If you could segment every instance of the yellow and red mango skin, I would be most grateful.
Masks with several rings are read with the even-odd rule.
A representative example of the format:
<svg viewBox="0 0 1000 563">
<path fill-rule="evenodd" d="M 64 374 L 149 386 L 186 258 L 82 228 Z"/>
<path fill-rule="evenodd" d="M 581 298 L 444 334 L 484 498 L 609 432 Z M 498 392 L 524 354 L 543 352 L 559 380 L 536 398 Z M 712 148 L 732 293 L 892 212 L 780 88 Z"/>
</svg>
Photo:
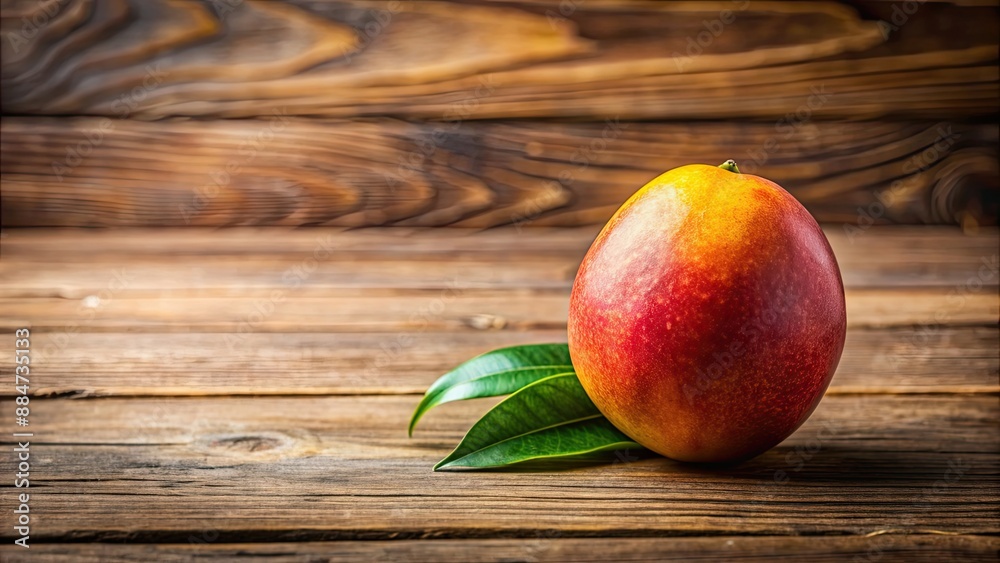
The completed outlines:
<svg viewBox="0 0 1000 563">
<path fill-rule="evenodd" d="M 568 331 L 571 357 L 582 384 L 601 412 L 618 428 L 649 449 L 676 460 L 704 462 L 732 461 L 753 457 L 780 443 L 804 422 L 818 404 L 837 367 L 845 339 L 846 315 L 843 286 L 836 260 L 820 227 L 795 198 L 767 179 L 704 165 L 689 165 L 666 172 L 642 188 L 621 207 L 593 243 L 578 272 L 571 297 Z"/>
</svg>

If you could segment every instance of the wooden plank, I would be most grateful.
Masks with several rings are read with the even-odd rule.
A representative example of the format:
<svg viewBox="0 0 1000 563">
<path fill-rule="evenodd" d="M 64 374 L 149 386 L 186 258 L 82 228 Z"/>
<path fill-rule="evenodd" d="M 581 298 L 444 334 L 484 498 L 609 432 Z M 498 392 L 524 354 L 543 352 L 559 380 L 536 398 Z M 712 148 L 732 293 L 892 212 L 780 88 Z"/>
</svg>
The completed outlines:
<svg viewBox="0 0 1000 563">
<path fill-rule="evenodd" d="M 74 331 L 225 332 L 237 335 L 252 332 L 369 332 L 557 329 L 565 326 L 568 308 L 568 292 L 551 294 L 532 292 L 515 295 L 505 291 L 454 291 L 440 290 L 430 293 L 380 294 L 372 290 L 343 291 L 335 298 L 292 297 L 289 290 L 274 289 L 274 298 L 158 298 L 114 299 L 109 292 L 102 298 L 71 300 L 43 298 L 33 299 L 0 299 L 0 327 L 27 326 L 42 330 L 63 327 Z M 985 314 L 963 307 L 961 318 L 981 319 Z M 971 306 L 983 305 L 989 302 L 974 298 Z M 945 302 L 943 293 L 935 304 L 941 306 Z"/>
<path fill-rule="evenodd" d="M 478 232 L 401 229 L 350 231 L 327 229 L 286 230 L 237 228 L 224 230 L 127 230 L 19 229 L 7 231 L 0 241 L 0 297 L 54 297 L 78 300 L 106 289 L 117 271 L 128 278 L 128 285 L 115 293 L 121 297 L 180 297 L 239 296 L 266 297 L 273 288 L 295 286 L 297 296 L 319 297 L 361 288 L 434 290 L 462 285 L 480 289 L 570 289 L 577 268 L 599 227 L 571 229 L 496 229 Z M 841 226 L 829 225 L 826 230 L 847 287 L 961 286 L 971 282 L 997 284 L 999 231 L 987 228 L 972 236 L 950 228 L 873 227 L 860 234 L 847 234 Z"/>
<path fill-rule="evenodd" d="M 89 262 L 124 256 L 173 258 L 220 257 L 236 256 L 251 259 L 307 256 L 318 248 L 330 250 L 331 259 L 341 257 L 352 260 L 377 259 L 462 259 L 486 256 L 493 260 L 502 260 L 509 256 L 521 259 L 550 259 L 569 254 L 582 255 L 602 226 L 521 230 L 509 227 L 480 230 L 421 229 L 400 227 L 377 229 L 303 228 L 299 229 L 236 227 L 224 229 L 8 229 L 0 240 L 0 259 L 30 262 Z M 994 227 L 967 232 L 948 227 L 916 226 L 873 226 L 851 239 L 840 224 L 827 224 L 822 227 L 847 275 L 863 268 L 869 277 L 888 270 L 895 274 L 894 278 L 873 283 L 857 281 L 856 285 L 876 285 L 880 283 L 938 285 L 956 281 L 942 276 L 957 268 L 962 276 L 976 272 L 968 263 L 990 254 L 1000 239 L 1000 230 Z M 927 275 L 929 269 L 937 277 L 914 280 L 905 276 Z"/>
<path fill-rule="evenodd" d="M 960 223 L 971 231 L 981 224 L 995 224 L 998 132 L 996 126 L 945 122 L 811 122 L 788 126 L 742 122 L 624 123 L 463 122 L 459 127 L 391 121 L 241 120 L 139 122 L 96 118 L 57 119 L 9 117 L 2 119 L 0 200 L 3 226 L 232 226 L 236 225 L 443 226 L 487 227 L 508 224 L 520 227 L 602 225 L 634 191 L 667 169 L 691 163 L 717 163 L 732 156 L 745 172 L 769 177 L 791 191 L 820 220 L 846 224 L 854 239 L 865 239 L 871 223 Z"/>
<path fill-rule="evenodd" d="M 763 537 L 729 536 L 706 538 L 554 538 L 540 531 L 538 537 L 526 539 L 353 541 L 329 542 L 212 544 L 195 534 L 189 544 L 44 544 L 31 546 L 30 558 L 21 559 L 17 554 L 10 556 L 10 562 L 134 563 L 180 563 L 196 559 L 214 559 L 238 562 L 266 560 L 277 563 L 310 563 L 318 560 L 370 562 L 399 561 L 437 563 L 473 563 L 527 561 L 535 562 L 676 561 L 710 560 L 719 562 L 790 561 L 836 562 L 853 558 L 876 559 L 880 562 L 932 563 L 952 559 L 993 562 L 1000 540 L 991 536 L 905 535 L 881 535 L 869 537 Z"/>
<path fill-rule="evenodd" d="M 1000 344 L 1000 331 L 997 327 L 963 328 L 943 326 L 934 328 L 922 327 L 885 330 L 849 331 L 839 367 L 829 392 L 836 393 L 930 393 L 951 392 L 960 393 L 1000 391 L 1000 359 L 997 354 Z"/>
<path fill-rule="evenodd" d="M 444 333 L 413 332 L 394 334 L 353 333 L 331 334 L 247 334 L 237 338 L 225 333 L 52 333 L 36 330 L 32 336 L 32 392 L 41 395 L 98 396 L 111 395 L 169 396 L 174 395 L 248 395 L 421 394 L 439 376 L 463 361 L 496 348 L 531 343 L 566 341 L 565 330 Z M 996 327 L 953 327 L 850 330 L 838 371 L 827 393 L 986 393 L 998 391 L 1000 332 Z M 0 377 L 13 377 L 13 361 L 5 357 L 0 364 Z M 1 349 L 13 349 L 13 332 L 5 331 L 0 337 Z M 13 388 L 0 388 L 0 394 L 11 395 Z"/>
<path fill-rule="evenodd" d="M 8 262 L 0 266 L 0 295 L 17 298 L 50 297 L 77 299 L 105 290 L 115 271 L 129 283 L 116 295 L 129 298 L 146 297 L 172 298 L 183 297 L 266 297 L 275 289 L 293 290 L 300 297 L 320 297 L 365 292 L 420 290 L 430 293 L 449 288 L 459 292 L 469 289 L 507 290 L 569 290 L 584 252 L 542 260 L 516 252 L 504 255 L 449 259 L 418 256 L 400 259 L 363 257 L 358 254 L 330 260 L 310 260 L 310 253 L 290 254 L 279 258 L 230 256 L 181 258 L 129 256 L 123 255 L 89 263 L 40 262 Z"/>
<path fill-rule="evenodd" d="M 654 457 L 633 461 L 633 453 L 622 452 L 621 462 L 561 471 L 467 472 L 431 473 L 430 466 L 453 446 L 486 405 L 479 401 L 447 405 L 427 417 L 410 440 L 404 426 L 417 398 L 408 396 L 32 400 L 32 461 L 40 488 L 31 536 L 40 543 L 71 541 L 185 542 L 191 534 L 212 530 L 218 542 L 304 540 L 529 537 L 546 530 L 565 537 L 699 535 L 861 535 L 885 530 L 990 535 L 996 532 L 1000 465 L 994 426 L 1000 410 L 995 396 L 879 396 L 828 396 L 803 428 L 779 447 L 750 462 L 724 469 L 685 465 Z M 2 457 L 0 471 L 13 475 L 15 459 Z M 14 402 L 4 399 L 2 408 L 8 412 Z"/>
<path fill-rule="evenodd" d="M 586 2 L 372 2 L 352 1 L 242 2 L 228 10 L 211 10 L 191 2 L 76 2 L 90 18 L 64 34 L 46 34 L 18 46 L 29 51 L 2 71 L 5 112 L 126 116 L 150 119 L 173 115 L 241 117 L 263 115 L 281 107 L 291 114 L 340 116 L 387 115 L 436 119 L 514 117 L 732 118 L 753 117 L 777 120 L 805 104 L 813 88 L 823 85 L 836 95 L 810 109 L 812 116 L 862 118 L 886 116 L 954 117 L 994 114 L 997 91 L 995 7 L 924 4 L 897 29 L 880 28 L 877 20 L 891 17 L 891 7 L 875 1 L 864 5 L 868 20 L 838 2 Z M 268 49 L 254 48 L 262 29 L 275 39 Z M 6 2 L 4 20 L 18 20 Z"/>
<path fill-rule="evenodd" d="M 29 327 L 43 332 L 62 329 L 74 333 L 82 331 L 191 332 L 226 332 L 237 336 L 252 332 L 275 333 L 300 332 L 377 332 L 390 333 L 420 331 L 531 330 L 564 328 L 568 314 L 569 292 L 475 290 L 460 287 L 433 291 L 429 294 L 373 290 L 339 291 L 333 297 L 297 297 L 291 289 L 273 289 L 268 297 L 156 298 L 116 298 L 112 288 L 81 299 L 40 298 L 0 298 L 0 329 Z M 907 290 L 885 289 L 848 289 L 846 294 L 848 327 L 887 327 L 913 325 L 937 326 L 941 324 L 995 326 L 1000 311 L 1000 298 L 995 284 L 964 293 L 954 288 L 932 288 Z"/>
<path fill-rule="evenodd" d="M 470 357 L 500 346 L 563 340 L 569 286 L 576 264 L 595 232 L 589 228 L 569 230 L 494 230 L 477 233 L 403 229 L 356 231 L 258 229 L 147 231 L 12 230 L 0 242 L 0 295 L 5 300 L 3 341 L 12 338 L 9 329 L 32 325 L 35 333 L 35 360 L 44 374 L 35 391 L 58 394 L 140 394 L 420 393 L 438 375 Z M 970 237 L 948 229 L 874 228 L 852 242 L 835 226 L 827 230 L 849 286 L 851 332 L 833 392 L 987 392 L 996 390 L 996 290 L 985 254 L 996 251 L 996 230 Z M 301 278 L 297 266 L 308 266 L 316 248 L 329 248 L 329 257 Z M 11 374 L 13 365 L 2 361 L 0 374 Z M 868 325 L 895 328 L 867 330 Z M 890 289 L 905 284 L 914 290 Z M 146 376 L 133 378 L 136 368 Z"/>
<path fill-rule="evenodd" d="M 509 256 L 540 259 L 551 259 L 570 253 L 582 253 L 597 234 L 599 226 L 576 228 L 550 228 L 521 231 L 509 227 L 484 230 L 472 230 L 400 227 L 357 230 L 334 228 L 235 227 L 224 229 L 193 228 L 189 229 L 7 229 L 0 241 L 0 259 L 30 262 L 83 262 L 108 260 L 124 256 L 135 257 L 188 259 L 197 257 L 259 259 L 273 259 L 291 256 L 302 259 L 318 249 L 329 250 L 331 259 L 361 260 L 372 259 L 422 260 L 449 258 L 462 259 L 487 257 L 494 260 L 502 260 Z M 985 249 L 991 237 L 999 237 L 997 229 L 985 229 L 981 236 L 964 236 L 957 229 L 930 227 L 871 227 L 872 236 L 861 240 L 875 244 L 925 246 L 940 245 L 945 249 L 938 256 L 961 250 L 963 241 Z M 829 236 L 838 236 L 839 230 L 833 229 Z"/>
</svg>

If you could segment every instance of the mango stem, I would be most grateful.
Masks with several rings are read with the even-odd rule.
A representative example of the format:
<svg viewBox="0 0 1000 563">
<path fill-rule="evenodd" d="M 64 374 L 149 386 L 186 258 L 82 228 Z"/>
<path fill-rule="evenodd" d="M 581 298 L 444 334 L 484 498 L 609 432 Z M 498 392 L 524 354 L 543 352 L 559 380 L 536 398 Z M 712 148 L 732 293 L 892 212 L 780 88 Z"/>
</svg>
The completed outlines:
<svg viewBox="0 0 1000 563">
<path fill-rule="evenodd" d="M 739 174 L 740 172 L 735 161 L 731 159 L 725 162 L 719 166 L 719 168 L 735 173 Z"/>
</svg>

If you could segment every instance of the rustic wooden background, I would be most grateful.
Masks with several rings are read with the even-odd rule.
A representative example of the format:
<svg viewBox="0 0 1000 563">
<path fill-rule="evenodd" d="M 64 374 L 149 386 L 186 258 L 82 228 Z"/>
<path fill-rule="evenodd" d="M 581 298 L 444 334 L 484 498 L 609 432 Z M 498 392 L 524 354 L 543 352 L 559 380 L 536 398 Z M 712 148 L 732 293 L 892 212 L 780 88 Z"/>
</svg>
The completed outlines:
<svg viewBox="0 0 1000 563">
<path fill-rule="evenodd" d="M 987 0 L 804 2 L 577 0 L 394 2 L 311 0 L 0 0 L 0 223 L 0 379 L 13 380 L 13 330 L 32 328 L 32 550 L 11 547 L 13 486 L 4 484 L 0 560 L 84 562 L 226 560 L 614 561 L 711 560 L 995 561 L 1000 544 L 998 215 L 998 46 L 1000 2 Z M 665 169 L 694 162 L 717 164 L 728 158 L 789 188 L 825 226 L 847 286 L 849 330 L 843 360 L 826 399 L 804 427 L 775 450 L 735 468 L 694 467 L 625 453 L 614 463 L 559 472 L 430 473 L 487 404 L 468 402 L 440 407 L 407 440 L 405 425 L 423 390 L 442 372 L 477 353 L 505 345 L 564 340 L 568 294 L 578 263 L 601 225 L 633 190 Z M 0 386 L 0 428 L 13 424 L 13 385 Z M 0 476 L 13 476 L 16 461 L 4 453 Z"/>
<path fill-rule="evenodd" d="M 510 223 L 567 226 L 602 223 L 636 187 L 658 173 L 681 164 L 736 159 L 746 171 L 768 176 L 789 189 L 823 221 L 994 224 L 998 205 L 997 37 L 1000 32 L 996 2 L 687 2 L 579 0 L 424 2 L 109 0 L 46 0 L 37 32 L 24 28 L 40 4 L 35 0 L 5 0 L 2 4 L 3 216 L 4 226 L 377 225 L 486 227 Z"/>
<path fill-rule="evenodd" d="M 505 345 L 563 341 L 572 275 L 598 228 L 472 230 L 235 228 L 231 229 L 8 229 L 0 243 L 0 348 L 12 350 L 14 328 L 32 327 L 33 557 L 13 551 L 9 527 L 0 549 L 14 561 L 161 561 L 278 559 L 299 562 L 334 560 L 502 561 L 825 560 L 897 561 L 994 560 L 999 545 L 1000 461 L 997 438 L 1000 343 L 996 228 L 968 236 L 955 228 L 875 226 L 852 243 L 837 224 L 826 229 L 846 279 L 849 327 L 844 355 L 829 392 L 810 420 L 781 446 L 733 469 L 697 467 L 623 452 L 614 462 L 565 471 L 430 472 L 488 405 L 481 400 L 445 405 L 428 415 L 410 440 L 405 426 L 421 392 L 439 375 L 469 357 Z M 3 386 L 0 419 L 12 425 L 12 387 Z M 0 474 L 13 475 L 15 460 L 3 454 Z M 12 380 L 13 361 L 3 359 L 0 375 Z M 5 508 L 15 489 L 8 484 L 3 491 Z"/>
</svg>

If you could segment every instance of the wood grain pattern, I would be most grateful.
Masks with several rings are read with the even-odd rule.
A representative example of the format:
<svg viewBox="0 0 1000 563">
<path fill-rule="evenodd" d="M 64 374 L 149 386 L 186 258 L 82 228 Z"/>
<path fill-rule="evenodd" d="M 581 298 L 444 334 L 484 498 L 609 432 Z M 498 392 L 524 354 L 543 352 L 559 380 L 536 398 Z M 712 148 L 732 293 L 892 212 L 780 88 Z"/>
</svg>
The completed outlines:
<svg viewBox="0 0 1000 563">
<path fill-rule="evenodd" d="M 101 293 L 78 300 L 52 298 L 20 299 L 0 298 L 0 329 L 27 327 L 43 331 L 221 332 L 240 335 L 251 332 L 274 333 L 303 332 L 368 332 L 393 333 L 418 331 L 523 330 L 564 329 L 568 312 L 569 292 L 504 292 L 472 289 L 429 295 L 417 293 L 342 292 L 336 297 L 296 297 L 284 290 L 276 289 L 266 298 L 229 297 L 205 298 L 114 298 L 112 293 Z M 989 326 L 995 324 L 1000 311 L 997 286 L 987 286 L 985 290 L 961 296 L 953 289 L 847 289 L 848 328 L 873 327 L 881 328 L 912 325 L 937 326 L 943 321 L 957 325 Z"/>
<path fill-rule="evenodd" d="M 223 333 L 47 332 L 35 330 L 33 361 L 39 373 L 32 386 L 34 394 L 80 397 L 120 395 L 133 396 L 422 394 L 437 377 L 472 357 L 499 347 L 566 340 L 565 330 L 440 333 L 415 330 L 396 334 L 360 333 L 321 333 L 247 334 L 237 337 Z M 997 327 L 947 327 L 851 330 L 829 394 L 982 393 L 1000 391 L 997 350 L 1000 344 Z M 0 364 L 0 376 L 13 378 L 13 362 L 5 358 Z M 6 331 L 0 336 L 0 344 L 13 350 L 13 335 Z M 13 388 L 0 388 L 0 394 L 10 396 Z"/>
<path fill-rule="evenodd" d="M 109 395 L 420 393 L 441 373 L 477 354 L 505 345 L 565 340 L 565 309 L 575 269 L 597 230 L 499 229 L 478 232 L 400 229 L 354 231 L 247 229 L 218 230 L 10 230 L 0 242 L 0 297 L 7 306 L 0 317 L 6 328 L 29 322 L 35 331 L 35 360 L 48 374 L 34 388 L 42 394 Z M 997 391 L 996 264 L 997 230 L 970 236 L 953 229 L 875 227 L 852 242 L 840 228 L 826 229 L 850 292 L 852 330 L 832 393 L 963 393 Z M 0 374 L 12 374 L 12 363 L 0 361 Z M 315 249 L 326 248 L 323 260 L 314 260 Z M 275 289 L 286 297 L 269 305 Z M 865 328 L 870 323 L 891 328 Z"/>
<path fill-rule="evenodd" d="M 789 560 L 879 556 L 879 560 L 986 559 L 996 550 L 1000 498 L 1000 454 L 996 446 L 999 297 L 992 267 L 998 232 L 988 228 L 971 237 L 955 229 L 873 227 L 852 242 L 837 226 L 827 229 L 848 281 L 851 331 L 835 384 L 810 420 L 780 447 L 737 467 L 700 467 L 624 452 L 602 465 L 495 472 L 429 473 L 491 400 L 446 404 L 423 420 L 412 440 L 404 427 L 423 387 L 448 366 L 494 346 L 563 339 L 568 278 L 595 230 L 338 229 L 6 230 L 0 240 L 0 346 L 10 347 L 10 327 L 29 320 L 33 328 L 32 469 L 36 474 L 32 532 L 40 561 L 157 560 L 284 558 L 468 560 L 467 548 L 486 560 L 663 559 L 664 549 L 681 560 L 774 559 L 778 551 Z M 292 288 L 280 273 L 308 259 L 328 234 L 330 246 L 323 265 Z M 272 313 L 240 328 L 273 289 L 288 292 Z M 443 297 L 454 273 L 476 282 L 446 303 Z M 113 291 L 114 270 L 128 270 L 131 284 Z M 0 455 L 0 472 L 12 473 L 14 460 Z M 3 361 L 0 377 L 10 377 L 10 361 Z M 0 400 L 0 411 L 12 408 L 10 395 Z"/>
<path fill-rule="evenodd" d="M 14 549 L 11 513 L 0 516 L 0 560 L 7 561 L 617 561 L 884 561 L 995 560 L 1000 543 L 1000 402 L 1000 319 L 998 127 L 1000 3 L 994 0 L 795 2 L 659 2 L 647 0 L 459 0 L 396 2 L 356 0 L 0 0 L 0 348 L 13 350 L 12 328 L 32 327 L 31 402 L 32 550 Z M 696 466 L 623 450 L 601 464 L 433 474 L 430 469 L 495 399 L 447 404 L 429 414 L 409 440 L 404 428 L 420 394 L 443 370 L 496 346 L 564 340 L 568 292 L 578 263 L 600 226 L 637 187 L 666 169 L 693 162 L 717 163 L 728 158 L 787 187 L 823 223 L 845 276 L 850 330 L 838 374 L 815 414 L 783 445 L 736 466 Z M 962 229 L 882 227 L 881 223 L 957 223 Z M 0 474 L 16 474 L 16 457 L 0 455 Z M 0 379 L 13 378 L 10 356 L 0 353 Z M 10 413 L 14 397 L 0 387 L 0 411 Z"/>
<path fill-rule="evenodd" d="M 216 545 L 194 541 L 188 544 L 95 544 L 44 544 L 32 547 L 30 559 L 12 555 L 9 563 L 59 562 L 76 563 L 182 563 L 197 558 L 237 562 L 266 560 L 277 563 L 315 563 L 319 561 L 347 561 L 381 563 L 388 561 L 404 561 L 416 563 L 478 563 L 499 561 L 600 563 L 605 561 L 662 562 L 705 560 L 718 562 L 795 561 L 807 560 L 819 563 L 837 562 L 856 557 L 865 558 L 877 556 L 879 562 L 932 563 L 952 559 L 985 563 L 994 561 L 1000 540 L 990 536 L 907 535 L 885 534 L 869 537 L 765 537 L 725 536 L 709 538 L 551 538 L 540 532 L 537 538 L 521 539 L 451 540 L 420 541 L 414 540 L 223 544 Z"/>
<path fill-rule="evenodd" d="M 702 468 L 655 457 L 632 461 L 631 453 L 621 462 L 562 471 L 462 472 L 431 474 L 430 466 L 453 446 L 486 404 L 469 401 L 447 405 L 429 416 L 410 440 L 404 426 L 417 398 L 410 396 L 288 397 L 50 400 L 33 401 L 34 453 L 47 476 L 36 504 L 38 541 L 185 542 L 189 536 L 211 531 L 218 542 L 353 539 L 535 537 L 539 530 L 557 537 L 704 535 L 862 535 L 883 530 L 992 535 L 996 532 L 1000 457 L 996 449 L 995 422 L 1000 413 L 996 396 L 833 396 L 827 397 L 802 429 L 776 449 L 735 468 Z M 0 471 L 12 475 L 14 461 L 8 455 L 0 459 Z"/>
<path fill-rule="evenodd" d="M 896 30 L 880 29 L 876 18 L 892 12 L 881 2 L 865 9 L 872 19 L 861 19 L 856 11 L 837 2 L 579 2 L 384 2 L 338 1 L 280 3 L 249 0 L 212 10 L 190 1 L 76 0 L 73 10 L 91 12 L 88 20 L 63 34 L 40 34 L 22 48 L 31 51 L 4 69 L 2 102 L 7 113 L 129 115 L 146 119 L 175 115 L 241 117 L 269 114 L 279 106 L 296 115 L 354 116 L 383 115 L 444 119 L 474 102 L 474 118 L 527 117 L 717 118 L 748 117 L 777 119 L 801 107 L 820 85 L 837 94 L 811 110 L 814 116 L 862 118 L 885 116 L 928 117 L 994 115 L 997 94 L 996 7 L 925 5 Z M 256 46 L 252 39 L 263 31 L 284 34 L 288 42 Z M 977 21 L 955 34 L 953 22 Z M 15 12 L 19 3 L 5 2 L 3 12 Z M 736 92 L 742 103 L 731 103 Z"/>
<path fill-rule="evenodd" d="M 379 229 L 359 231 L 334 229 L 118 230 L 75 230 L 19 229 L 6 231 L 0 242 L 0 297 L 51 297 L 77 300 L 107 289 L 116 271 L 128 277 L 128 285 L 114 290 L 119 297 L 267 297 L 274 288 L 293 289 L 296 296 L 323 297 L 363 290 L 521 289 L 570 290 L 578 266 L 600 227 L 570 229 L 492 230 Z M 974 235 L 951 228 L 873 227 L 857 237 L 832 224 L 825 229 L 848 288 L 881 288 L 959 287 L 977 281 L 993 286 L 1000 278 L 990 277 L 1000 265 L 994 258 L 1000 241 L 1000 230 L 987 228 Z"/>
<path fill-rule="evenodd" d="M 793 193 L 820 221 L 841 223 L 860 236 L 874 223 L 958 223 L 969 229 L 995 223 L 1000 189 L 996 126 L 941 122 L 818 122 L 786 124 L 714 123 L 603 123 L 469 122 L 448 125 L 377 120 L 371 122 L 304 120 L 277 115 L 262 120 L 168 121 L 151 123 L 96 118 L 54 119 L 9 117 L 2 119 L 0 217 L 4 226 L 232 226 L 236 225 L 437 226 L 489 227 L 511 223 L 519 227 L 601 225 L 638 188 L 667 169 L 691 163 L 717 163 L 735 157 L 744 172 L 767 176 Z"/>
<path fill-rule="evenodd" d="M 35 389 L 39 393 L 155 395 L 230 394 L 420 393 L 435 377 L 460 362 L 495 347 L 545 341 L 563 341 L 567 297 L 576 267 L 597 230 L 585 228 L 568 230 L 497 229 L 479 232 L 398 229 L 357 231 L 248 229 L 167 231 L 12 230 L 0 242 L 0 297 L 6 305 L 4 324 L 30 323 L 36 334 L 36 357 L 49 375 Z M 969 237 L 954 229 L 874 228 L 852 242 L 840 228 L 826 229 L 849 287 L 853 327 L 833 392 L 978 392 L 996 389 L 996 230 Z M 316 248 L 326 248 L 323 261 L 313 258 Z M 0 373 L 12 374 L 13 366 L 3 361 Z M 274 290 L 281 290 L 282 300 L 269 303 Z M 137 368 L 146 375 L 139 381 L 131 376 Z M 869 324 L 887 324 L 893 328 L 864 328 Z M 279 382 L 272 374 L 287 372 Z"/>
<path fill-rule="evenodd" d="M 94 11 L 93 0 L 70 2 L 51 0 L 36 2 L 32 0 L 8 0 L 0 4 L 0 33 L 4 38 L 0 68 L 0 76 L 5 77 L 12 75 L 30 75 L 31 67 L 58 51 L 54 48 L 45 48 L 56 42 L 59 37 L 78 29 Z M 46 21 L 36 32 L 27 24 L 42 13 Z"/>
</svg>

